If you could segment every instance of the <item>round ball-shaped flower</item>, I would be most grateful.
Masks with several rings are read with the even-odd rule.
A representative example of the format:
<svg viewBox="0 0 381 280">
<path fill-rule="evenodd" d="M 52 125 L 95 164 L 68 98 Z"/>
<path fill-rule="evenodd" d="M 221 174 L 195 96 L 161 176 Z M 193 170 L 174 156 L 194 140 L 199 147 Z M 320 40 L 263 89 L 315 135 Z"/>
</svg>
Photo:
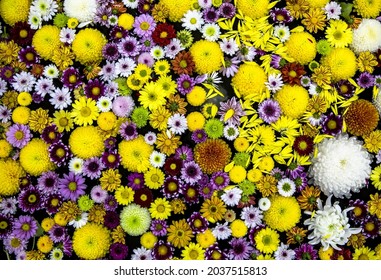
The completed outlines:
<svg viewBox="0 0 381 280">
<path fill-rule="evenodd" d="M 296 33 L 292 33 L 289 39 L 285 44 L 287 48 L 287 54 L 297 62 L 303 65 L 305 65 L 312 61 L 315 57 L 317 52 L 316 45 L 316 40 L 312 35 L 307 32 L 298 32 Z"/>
<path fill-rule="evenodd" d="M 11 152 L 12 150 L 12 146 L 7 140 L 3 139 L 1 139 L 0 142 L 0 158 L 7 158 Z"/>
<path fill-rule="evenodd" d="M 104 150 L 104 142 L 102 137 L 100 133 L 96 127 L 92 126 L 87 126 L 85 127 L 79 127 L 74 130 L 71 134 L 69 138 L 69 143 L 71 150 L 74 155 L 79 157 L 83 159 L 87 159 L 93 157 L 101 156 Z"/>
<path fill-rule="evenodd" d="M 358 14 L 362 16 L 364 18 L 374 18 L 378 16 L 380 16 L 379 15 L 381 11 L 381 0 L 370 0 L 372 1 L 366 0 L 354 0 L 353 3 L 356 10 Z"/>
<path fill-rule="evenodd" d="M 237 0 L 236 2 L 236 6 L 243 14 L 245 16 L 255 19 L 266 16 L 268 14 L 268 10 L 269 0 Z"/>
<path fill-rule="evenodd" d="M 24 176 L 24 171 L 18 162 L 11 160 L 5 160 L 7 161 L 0 160 L 0 196 L 9 196 L 17 194 L 19 191 L 19 179 Z"/>
<path fill-rule="evenodd" d="M 110 237 L 110 233 L 108 229 L 101 225 L 91 223 L 87 223 L 87 224 L 80 228 L 75 230 L 73 237 L 73 249 L 77 256 L 83 259 L 90 260 L 94 260 L 102 258 L 108 253 L 110 245 L 111 238 Z"/>
<path fill-rule="evenodd" d="M 153 147 L 146 143 L 142 135 L 136 138 L 128 141 L 124 140 L 119 144 L 118 149 L 119 153 L 121 157 L 121 163 L 124 168 L 131 172 L 143 172 L 147 171 L 150 166 L 149 158 L 153 150 Z"/>
<path fill-rule="evenodd" d="M 328 0 L 306 0 L 307 4 L 308 2 L 309 7 L 314 8 L 324 8 L 324 6 L 330 1 Z"/>
<path fill-rule="evenodd" d="M 27 21 L 30 5 L 31 0 L 4 0 L 0 1 L 0 15 L 2 19 L 3 19 L 5 23 L 11 26 L 18 22 L 22 22 Z"/>
<path fill-rule="evenodd" d="M 124 207 L 120 215 L 121 226 L 126 233 L 132 236 L 139 236 L 145 233 L 149 229 L 151 222 L 151 217 L 148 209 L 140 206 L 134 203 L 132 203 L 125 207 Z"/>
<path fill-rule="evenodd" d="M 199 74 L 205 74 L 214 72 L 219 70 L 222 65 L 223 54 L 220 48 L 218 43 L 205 40 L 199 40 L 192 45 L 190 49 L 191 54 L 195 63 L 195 71 Z"/>
<path fill-rule="evenodd" d="M 356 57 L 353 51 L 348 48 L 334 48 L 327 56 L 323 57 L 321 61 L 323 66 L 327 66 L 331 69 L 332 79 L 334 82 L 342 80 L 346 80 L 354 76 L 356 72 L 357 68 Z"/>
<path fill-rule="evenodd" d="M 78 32 L 72 44 L 72 50 L 76 56 L 76 60 L 83 64 L 87 64 L 98 61 L 102 59 L 102 50 L 107 41 L 102 33 L 98 30 L 91 28 L 87 28 Z"/>
<path fill-rule="evenodd" d="M 47 171 L 52 170 L 54 166 L 50 159 L 48 149 L 49 146 L 43 140 L 39 139 L 32 139 L 28 144 L 21 149 L 20 154 L 20 163 L 21 165 L 27 173 L 33 176 L 39 176 L 43 173 Z"/>
<path fill-rule="evenodd" d="M 203 172 L 208 173 L 206 174 L 211 174 L 215 172 L 223 170 L 226 165 L 230 162 L 231 156 L 231 149 L 225 141 L 221 139 L 208 139 L 203 142 L 196 145 L 194 151 L 194 156 L 195 162 L 199 165 Z"/>
<path fill-rule="evenodd" d="M 374 19 L 363 19 L 360 24 L 357 28 L 353 30 L 353 39 L 351 47 L 357 54 L 367 51 L 374 52 L 381 48 L 381 24 L 378 20 Z"/>
<path fill-rule="evenodd" d="M 176 22 L 180 21 L 183 16 L 186 12 L 192 8 L 192 5 L 193 1 L 191 0 L 184 0 L 180 1 L 172 0 L 160 0 L 160 3 L 164 5 L 168 10 L 168 16 L 171 21 Z"/>
<path fill-rule="evenodd" d="M 95 17 L 98 6 L 98 4 L 96 0 L 65 0 L 64 3 L 64 11 L 66 15 L 72 18 L 76 18 L 79 22 L 83 22 L 92 21 Z"/>
<path fill-rule="evenodd" d="M 39 55 L 44 59 L 48 60 L 52 58 L 53 56 L 54 50 L 58 49 L 59 45 L 61 44 L 60 39 L 60 30 L 58 27 L 51 25 L 45 25 L 38 29 L 34 35 L 32 40 L 32 44 Z"/>
<path fill-rule="evenodd" d="M 352 192 L 357 192 L 364 187 L 371 174 L 371 156 L 363 147 L 362 143 L 355 138 L 357 137 L 350 137 L 346 134 L 341 134 L 335 138 L 327 138 L 318 145 L 318 155 L 312 159 L 312 163 L 309 169 L 308 173 L 312 180 L 311 180 L 314 185 L 319 187 L 326 196 L 332 194 L 336 197 L 341 198 L 345 196 L 350 197 Z"/>
<path fill-rule="evenodd" d="M 344 116 L 344 120 L 347 126 L 347 131 L 352 134 L 356 136 L 361 136 L 366 135 L 373 131 L 377 127 L 379 120 L 379 114 L 377 108 L 369 101 L 362 99 L 360 99 L 353 102 L 349 107 L 347 111 Z"/>
<path fill-rule="evenodd" d="M 297 85 L 292 86 L 290 85 L 285 85 L 276 93 L 275 98 L 278 102 L 284 115 L 293 118 L 299 118 L 305 111 L 307 107 L 309 99 L 308 91 L 301 86 Z"/>
<path fill-rule="evenodd" d="M 232 79 L 232 85 L 239 93 L 244 99 L 247 95 L 253 94 L 257 97 L 259 97 L 261 93 L 265 90 L 265 82 L 267 82 L 267 76 L 262 68 L 258 64 L 254 63 L 248 64 L 243 64 L 238 68 L 238 72 L 236 74 Z"/>
<path fill-rule="evenodd" d="M 271 205 L 269 209 L 264 212 L 264 216 L 263 218 L 267 225 L 273 229 L 282 232 L 289 230 L 295 226 L 300 220 L 301 216 L 301 210 L 299 205 L 295 197 L 286 197 L 278 195 L 274 195 L 270 197 Z"/>
</svg>

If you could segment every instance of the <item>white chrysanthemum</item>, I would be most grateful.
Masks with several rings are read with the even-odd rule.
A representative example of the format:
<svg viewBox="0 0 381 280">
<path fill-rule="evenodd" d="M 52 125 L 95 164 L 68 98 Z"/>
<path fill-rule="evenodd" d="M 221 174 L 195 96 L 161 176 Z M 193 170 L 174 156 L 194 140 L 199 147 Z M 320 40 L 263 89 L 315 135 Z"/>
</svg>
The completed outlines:
<svg viewBox="0 0 381 280">
<path fill-rule="evenodd" d="M 59 75 L 59 71 L 57 67 L 53 64 L 51 64 L 49 65 L 44 68 L 44 73 L 43 71 L 44 76 L 46 76 L 48 78 L 53 79 L 58 77 Z"/>
<path fill-rule="evenodd" d="M 233 189 L 226 190 L 224 194 L 221 197 L 221 198 L 227 206 L 237 206 L 241 198 L 242 192 L 242 190 L 238 188 L 231 188 Z"/>
<path fill-rule="evenodd" d="M 220 28 L 217 24 L 213 23 L 208 23 L 204 25 L 201 30 L 202 36 L 205 39 L 209 41 L 213 41 L 213 42 L 218 40 L 220 35 Z"/>
<path fill-rule="evenodd" d="M 361 188 L 365 186 L 366 180 L 370 177 L 372 160 L 370 154 L 362 147 L 362 143 L 354 137 L 349 138 L 347 134 L 343 134 L 335 138 L 326 139 L 318 145 L 318 153 L 316 157 L 312 159 L 312 164 L 309 170 L 309 175 L 312 179 L 313 183 L 321 189 L 327 196 L 332 194 L 336 197 L 341 198 L 344 196 L 349 197 L 351 196 L 350 192 L 358 192 Z"/>
<path fill-rule="evenodd" d="M 285 178 L 278 181 L 277 187 L 279 194 L 285 197 L 289 197 L 293 195 L 296 189 L 295 183 L 293 181 L 288 178 Z"/>
<path fill-rule="evenodd" d="M 187 129 L 188 128 L 186 116 L 177 113 L 170 117 L 169 118 L 167 123 L 169 128 L 169 129 L 172 133 L 180 135 L 184 133 Z"/>
<path fill-rule="evenodd" d="M 271 206 L 271 202 L 268 198 L 264 197 L 260 199 L 259 198 L 258 205 L 259 209 L 263 211 L 267 211 Z"/>
<path fill-rule="evenodd" d="M 166 155 L 160 152 L 154 150 L 151 154 L 149 159 L 152 166 L 156 168 L 161 168 L 165 163 Z"/>
<path fill-rule="evenodd" d="M 290 37 L 290 32 L 289 27 L 284 25 L 285 24 L 279 24 L 281 25 L 276 25 L 274 28 L 273 35 L 278 38 L 279 38 L 282 43 L 286 42 Z"/>
<path fill-rule="evenodd" d="M 359 54 L 358 53 L 367 51 L 374 52 L 381 48 L 381 24 L 378 20 L 374 19 L 363 19 L 358 28 L 353 30 L 353 40 L 351 46 L 355 53 Z"/>
<path fill-rule="evenodd" d="M 182 21 L 182 25 L 185 29 L 193 31 L 198 30 L 200 30 L 201 27 L 204 23 L 201 12 L 200 12 L 196 10 L 190 10 L 186 12 L 181 20 Z"/>
<path fill-rule="evenodd" d="M 312 230 L 312 233 L 308 237 L 310 245 L 315 245 L 321 243 L 324 251 L 331 247 L 337 250 L 341 250 L 337 245 L 344 245 L 348 242 L 348 238 L 353 234 L 358 234 L 361 230 L 361 228 L 350 228 L 349 220 L 346 213 L 354 208 L 348 208 L 342 211 L 337 200 L 332 206 L 331 200 L 332 196 L 331 194 L 327 199 L 324 208 L 320 199 L 317 200 L 318 210 L 313 213 L 309 211 L 305 211 L 306 214 L 311 215 L 311 218 L 304 221 L 304 225 L 308 226 L 308 230 Z"/>
<path fill-rule="evenodd" d="M 80 228 L 87 224 L 88 220 L 88 214 L 87 212 L 83 212 L 82 214 L 69 222 L 68 224 L 72 226 L 76 229 Z"/>
<path fill-rule="evenodd" d="M 68 17 L 76 18 L 79 22 L 88 22 L 93 20 L 95 16 L 98 6 L 98 4 L 96 0 L 65 0 L 64 5 L 64 11 Z"/>
<path fill-rule="evenodd" d="M 76 174 L 81 174 L 83 169 L 83 163 L 84 163 L 83 159 L 77 158 L 78 157 L 74 157 L 70 160 L 69 165 L 69 171 L 74 172 Z"/>
<path fill-rule="evenodd" d="M 98 99 L 97 104 L 98 109 L 102 112 L 107 112 L 111 110 L 112 106 L 112 102 L 111 98 L 104 96 L 103 96 Z"/>
</svg>

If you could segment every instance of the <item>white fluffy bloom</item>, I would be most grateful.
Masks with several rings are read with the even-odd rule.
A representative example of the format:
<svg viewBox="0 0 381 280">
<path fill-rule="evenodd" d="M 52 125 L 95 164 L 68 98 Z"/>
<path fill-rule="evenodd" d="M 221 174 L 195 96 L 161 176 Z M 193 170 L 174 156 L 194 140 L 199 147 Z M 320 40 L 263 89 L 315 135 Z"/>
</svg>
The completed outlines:
<svg viewBox="0 0 381 280">
<path fill-rule="evenodd" d="M 227 221 L 226 223 L 222 224 L 217 223 L 216 227 L 212 230 L 213 235 L 215 236 L 217 240 L 223 240 L 228 239 L 231 235 L 232 231 L 228 225 Z"/>
<path fill-rule="evenodd" d="M 200 12 L 196 10 L 190 10 L 186 12 L 181 20 L 182 21 L 182 25 L 185 29 L 193 31 L 198 30 L 200 30 L 201 27 L 204 23 L 201 12 Z"/>
<path fill-rule="evenodd" d="M 330 246 L 337 250 L 341 249 L 336 245 L 344 245 L 348 242 L 348 238 L 353 234 L 358 234 L 361 230 L 361 228 L 350 228 L 349 220 L 346 213 L 354 208 L 348 208 L 342 211 L 337 200 L 332 206 L 331 200 L 332 196 L 331 194 L 327 199 L 324 208 L 320 199 L 317 200 L 318 210 L 314 214 L 309 211 L 305 211 L 306 214 L 311 215 L 311 218 L 304 221 L 304 225 L 308 226 L 308 230 L 312 230 L 312 233 L 308 237 L 310 245 L 315 245 L 321 243 L 323 247 L 323 250 L 327 250 Z"/>
<path fill-rule="evenodd" d="M 167 123 L 169 128 L 169 129 L 172 133 L 180 135 L 184 133 L 187 129 L 188 128 L 186 116 L 177 113 L 170 117 L 169 118 Z"/>
<path fill-rule="evenodd" d="M 293 195 L 296 189 L 295 183 L 293 181 L 288 178 L 285 178 L 278 181 L 277 187 L 279 194 L 285 197 L 289 197 Z"/>
<path fill-rule="evenodd" d="M 234 188 L 232 189 L 226 190 L 224 194 L 221 197 L 221 198 L 225 203 L 226 205 L 231 206 L 237 206 L 241 198 L 242 190 L 238 188 Z"/>
<path fill-rule="evenodd" d="M 374 19 L 363 19 L 358 28 L 353 30 L 353 40 L 351 46 L 354 52 L 358 53 L 367 51 L 374 52 L 381 48 L 381 24 L 378 20 Z"/>
<path fill-rule="evenodd" d="M 366 180 L 370 177 L 371 169 L 371 156 L 363 147 L 361 142 L 356 139 L 356 137 L 350 137 L 346 134 L 342 134 L 337 137 L 326 139 L 318 145 L 318 153 L 316 157 L 312 159 L 312 164 L 309 170 L 309 175 L 312 179 L 313 183 L 321 189 L 327 196 L 332 194 L 336 197 L 341 198 L 344 196 L 349 197 L 351 196 L 350 192 L 358 192 L 361 188 L 365 186 Z"/>
<path fill-rule="evenodd" d="M 264 197 L 260 199 L 259 199 L 258 203 L 259 209 L 263 211 L 267 211 L 271 206 L 271 202 L 268 198 Z"/>
<path fill-rule="evenodd" d="M 88 218 L 88 214 L 87 212 L 83 212 L 81 215 L 74 219 L 69 222 L 69 225 L 71 225 L 75 228 L 77 229 L 82 227 L 87 224 Z"/>
<path fill-rule="evenodd" d="M 216 41 L 219 39 L 220 33 L 220 28 L 217 24 L 213 23 L 208 23 L 204 25 L 201 30 L 202 36 L 205 39 L 209 41 Z"/>
<path fill-rule="evenodd" d="M 283 42 L 287 41 L 290 37 L 290 32 L 289 27 L 284 25 L 285 24 L 279 24 L 281 25 L 276 25 L 274 28 L 273 35 L 278 38 L 279 38 L 281 42 Z"/>
<path fill-rule="evenodd" d="M 151 154 L 149 159 L 152 166 L 156 168 L 160 168 L 164 165 L 166 157 L 166 155 L 160 152 L 154 150 Z"/>
<path fill-rule="evenodd" d="M 98 4 L 96 0 L 65 0 L 64 5 L 64 12 L 65 12 L 67 16 L 78 19 L 79 22 L 88 22 L 93 20 L 95 16 L 97 8 L 98 8 Z"/>
</svg>

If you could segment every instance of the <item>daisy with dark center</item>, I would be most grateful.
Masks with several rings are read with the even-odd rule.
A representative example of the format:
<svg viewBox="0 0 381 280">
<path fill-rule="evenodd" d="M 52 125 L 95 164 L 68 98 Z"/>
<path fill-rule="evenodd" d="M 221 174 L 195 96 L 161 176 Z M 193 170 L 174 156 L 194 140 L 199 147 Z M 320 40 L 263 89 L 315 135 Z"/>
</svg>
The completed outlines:
<svg viewBox="0 0 381 280">
<path fill-rule="evenodd" d="M 25 63 L 27 66 L 31 66 L 34 64 L 39 63 L 39 59 L 40 59 L 37 53 L 33 47 L 29 46 L 26 47 L 21 49 L 19 53 L 19 59 L 20 61 Z"/>
<path fill-rule="evenodd" d="M 299 85 L 301 84 L 300 80 L 302 76 L 306 74 L 306 71 L 305 71 L 303 66 L 297 63 L 293 62 L 294 63 L 289 63 L 285 65 L 285 66 L 281 68 L 282 77 L 284 82 L 290 85 Z"/>
<path fill-rule="evenodd" d="M 158 219 L 154 219 L 156 220 L 152 220 L 151 224 L 150 229 L 155 236 L 166 236 L 167 232 L 167 226 L 168 228 L 167 222 L 166 220 Z"/>
<path fill-rule="evenodd" d="M 358 77 L 356 81 L 357 81 L 358 85 L 364 88 L 368 88 L 373 86 L 375 81 L 375 80 L 374 76 L 367 72 L 362 72 L 364 73 L 361 73 L 359 77 Z"/>
<path fill-rule="evenodd" d="M 129 36 L 124 38 L 118 43 L 118 49 L 120 53 L 122 56 L 131 57 L 137 56 L 140 53 L 141 47 L 139 43 L 135 37 Z"/>
<path fill-rule="evenodd" d="M 185 115 L 187 111 L 186 109 L 187 103 L 184 98 L 180 97 L 180 95 L 176 94 L 169 96 L 166 103 L 166 108 L 173 114 L 177 113 Z"/>
<path fill-rule="evenodd" d="M 295 250 L 295 259 L 298 260 L 315 260 L 318 258 L 317 251 L 312 245 L 308 244 L 304 243 L 306 244 L 303 244 Z"/>
<path fill-rule="evenodd" d="M 13 226 L 13 234 L 18 238 L 25 240 L 27 240 L 35 235 L 37 231 L 38 227 L 38 225 L 36 221 L 32 216 L 26 215 L 21 215 L 16 219 L 15 220 Z"/>
<path fill-rule="evenodd" d="M 50 160 L 59 167 L 66 163 L 71 156 L 70 150 L 68 146 L 64 144 L 60 141 L 57 142 L 52 144 L 48 148 Z"/>
<path fill-rule="evenodd" d="M 171 243 L 163 241 L 164 240 L 159 240 L 154 246 L 152 250 L 152 255 L 153 259 L 158 260 L 168 260 L 172 258 L 174 253 L 174 248 L 171 244 Z"/>
<path fill-rule="evenodd" d="M 127 122 L 122 123 L 119 130 L 120 135 L 126 140 L 132 140 L 136 138 L 137 138 L 138 134 L 136 125 L 135 123 L 130 121 L 125 121 Z"/>
<path fill-rule="evenodd" d="M 132 172 L 134 173 L 130 173 L 127 178 L 128 182 L 128 186 L 132 188 L 133 190 L 137 190 L 143 188 L 144 186 L 144 176 L 142 173 Z"/>
<path fill-rule="evenodd" d="M 47 126 L 43 131 L 41 135 L 41 137 L 46 143 L 51 144 L 55 143 L 61 140 L 62 134 L 58 132 L 58 130 L 57 126 L 53 124 L 54 125 Z"/>
<path fill-rule="evenodd" d="M 100 159 L 96 157 L 92 157 L 92 158 L 85 160 L 83 166 L 83 174 L 91 179 L 95 179 L 100 177 L 101 173 L 101 172 L 105 167 Z"/>
<path fill-rule="evenodd" d="M 40 209 L 41 209 L 43 200 L 42 194 L 39 189 L 33 186 L 31 186 L 27 188 L 23 190 L 22 190 L 18 197 L 18 204 L 19 206 L 24 212 L 28 212 L 32 214 L 36 211 Z"/>
<path fill-rule="evenodd" d="M 366 202 L 362 200 L 358 199 L 354 200 L 350 200 L 349 203 L 349 207 L 353 207 L 353 209 L 347 213 L 351 221 L 357 226 L 363 224 L 366 217 L 368 213 L 368 206 Z"/>
<path fill-rule="evenodd" d="M 116 152 L 118 151 L 113 151 L 107 152 L 107 151 L 102 154 L 101 160 L 104 166 L 109 169 L 113 169 L 117 168 L 120 164 L 120 155 Z"/>
<path fill-rule="evenodd" d="M 278 102 L 274 100 L 270 99 L 267 99 L 258 105 L 258 113 L 260 118 L 269 124 L 277 121 L 279 118 L 281 114 L 281 109 Z"/>
<path fill-rule="evenodd" d="M 180 94 L 185 95 L 190 92 L 191 92 L 195 85 L 195 83 L 194 79 L 187 74 L 181 74 L 177 80 L 176 79 L 177 85 L 177 87 L 180 93 Z"/>
<path fill-rule="evenodd" d="M 83 77 L 80 75 L 79 70 L 73 67 L 66 68 L 63 72 L 61 79 L 61 81 L 64 85 L 66 87 L 73 90 L 73 89 L 78 88 L 81 84 L 82 86 L 82 81 Z"/>
<path fill-rule="evenodd" d="M 148 208 L 151 204 L 153 201 L 153 195 L 151 190 L 147 188 L 143 188 L 135 190 L 134 198 L 134 202 L 139 205 L 143 207 Z"/>
<path fill-rule="evenodd" d="M 57 213 L 62 204 L 63 200 L 62 196 L 58 193 L 50 193 L 52 194 L 48 194 L 44 199 L 42 207 L 47 210 L 45 211 L 51 215 Z"/>
<path fill-rule="evenodd" d="M 165 179 L 163 187 L 161 190 L 163 194 L 166 198 L 177 198 L 182 191 L 183 185 L 182 181 L 177 178 L 178 177 L 173 176 L 169 176 Z"/>
<path fill-rule="evenodd" d="M 336 136 L 340 133 L 341 133 L 343 125 L 343 119 L 341 115 L 336 115 L 331 112 L 330 114 L 323 119 L 322 125 L 322 129 L 323 133 L 334 136 Z"/>
<path fill-rule="evenodd" d="M 205 249 L 205 259 L 208 260 L 223 260 L 227 259 L 227 253 L 223 250 L 218 247 L 218 244 L 213 244 L 213 245 Z"/>
<path fill-rule="evenodd" d="M 245 238 L 233 238 L 231 242 L 230 243 L 231 248 L 229 251 L 229 259 L 234 260 L 248 260 L 254 248 L 249 244 Z"/>
<path fill-rule="evenodd" d="M 193 236 L 192 231 L 190 227 L 187 223 L 185 219 L 182 219 L 178 221 L 173 221 L 171 225 L 167 228 L 168 234 L 168 238 L 167 239 L 169 243 L 170 243 L 177 248 L 181 248 L 184 247 L 189 244 L 189 243 Z"/>
<path fill-rule="evenodd" d="M 99 79 L 95 79 L 93 80 L 89 80 L 85 87 L 85 93 L 87 97 L 92 99 L 96 101 L 105 94 L 105 86 Z"/>
<path fill-rule="evenodd" d="M 226 172 L 222 171 L 218 171 L 213 173 L 210 179 L 210 183 L 215 190 L 221 190 L 228 186 L 228 185 L 230 182 L 230 178 L 228 174 Z"/>
<path fill-rule="evenodd" d="M 4 215 L 0 214 L 0 238 L 3 239 L 7 237 L 12 232 L 13 224 L 13 219 L 12 217 L 8 217 Z"/>
<path fill-rule="evenodd" d="M 367 238 L 374 239 L 379 236 L 379 232 L 381 228 L 381 223 L 377 217 L 375 216 L 368 216 L 368 217 L 364 219 L 364 221 L 362 225 L 362 232 L 365 236 Z"/>
<path fill-rule="evenodd" d="M 204 142 L 207 138 L 206 132 L 202 129 L 198 129 L 196 130 L 192 133 L 191 139 L 196 143 L 196 144 Z"/>
<path fill-rule="evenodd" d="M 50 238 L 51 238 L 54 243 L 56 243 L 64 241 L 67 235 L 67 228 L 64 227 L 57 224 L 55 224 L 49 231 L 48 233 Z"/>
<path fill-rule="evenodd" d="M 18 148 L 22 148 L 28 144 L 32 137 L 32 134 L 28 126 L 21 124 L 13 124 L 6 133 L 6 138 L 9 143 L 14 147 Z"/>
<path fill-rule="evenodd" d="M 109 195 L 105 198 L 104 203 L 104 209 L 107 211 L 116 211 L 119 205 L 114 196 L 110 195 Z"/>
<path fill-rule="evenodd" d="M 270 16 L 275 23 L 289 23 L 293 21 L 293 18 L 290 13 L 286 8 L 275 8 L 271 10 L 270 11 Z"/>
<path fill-rule="evenodd" d="M 183 167 L 181 170 L 181 179 L 182 179 L 187 183 L 193 185 L 197 183 L 201 178 L 202 171 L 199 165 L 193 161 L 188 161 L 190 162 L 185 162 Z"/>
<path fill-rule="evenodd" d="M 300 196 L 297 197 L 298 202 L 302 210 L 313 211 L 317 208 L 317 202 L 320 197 L 321 191 L 317 188 L 313 186 L 308 186 L 302 190 Z"/>
<path fill-rule="evenodd" d="M 110 257 L 115 260 L 125 260 L 128 254 L 128 249 L 127 245 L 120 243 L 114 243 L 110 245 Z"/>
<path fill-rule="evenodd" d="M 211 184 L 208 184 L 204 185 L 200 185 L 198 191 L 198 192 L 202 198 L 206 199 L 210 199 L 214 193 L 215 189 Z"/>
<path fill-rule="evenodd" d="M 304 135 L 300 135 L 295 138 L 293 146 L 294 151 L 301 156 L 306 156 L 310 155 L 313 151 L 314 147 L 313 139 L 311 137 Z"/>
<path fill-rule="evenodd" d="M 18 44 L 18 45 L 25 46 L 31 45 L 34 33 L 36 32 L 35 30 L 31 29 L 30 25 L 27 22 L 19 21 L 11 28 L 10 32 L 10 36 L 14 42 Z"/>
<path fill-rule="evenodd" d="M 184 197 L 186 203 L 189 205 L 197 204 L 199 201 L 199 195 L 197 186 L 193 186 L 189 184 L 184 184 L 182 187 L 181 192 Z"/>
<path fill-rule="evenodd" d="M 236 8 L 233 4 L 228 2 L 223 2 L 219 7 L 220 18 L 221 17 L 226 18 L 230 19 L 230 18 L 234 17 L 234 16 L 236 12 Z"/>
<path fill-rule="evenodd" d="M 118 44 L 114 42 L 109 42 L 103 47 L 102 52 L 102 53 L 106 60 L 113 61 L 117 60 L 119 58 L 120 52 L 119 54 Z"/>
<path fill-rule="evenodd" d="M 85 179 L 80 175 L 78 175 L 72 172 L 69 172 L 69 174 L 65 174 L 62 176 L 64 177 L 59 179 L 58 187 L 63 198 L 67 200 L 72 200 L 74 201 L 78 199 L 78 197 L 85 194 L 85 188 L 86 190 L 87 186 L 85 183 Z"/>
<path fill-rule="evenodd" d="M 1 202 L 0 200 L 0 210 L 2 214 L 7 215 L 13 215 L 16 213 L 17 209 L 17 202 L 16 198 L 12 197 L 7 197 L 9 198 L 3 198 Z"/>
<path fill-rule="evenodd" d="M 194 212 L 187 220 L 187 221 L 190 226 L 192 230 L 193 234 L 195 234 L 203 232 L 207 229 L 208 229 L 209 222 L 207 221 L 205 217 L 204 217 L 198 212 Z"/>
</svg>

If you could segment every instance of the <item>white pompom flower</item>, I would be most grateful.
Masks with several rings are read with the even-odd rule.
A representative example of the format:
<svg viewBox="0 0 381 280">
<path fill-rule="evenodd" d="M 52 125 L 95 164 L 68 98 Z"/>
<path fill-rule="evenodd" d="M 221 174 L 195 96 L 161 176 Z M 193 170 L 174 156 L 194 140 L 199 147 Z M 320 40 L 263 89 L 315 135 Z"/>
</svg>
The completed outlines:
<svg viewBox="0 0 381 280">
<path fill-rule="evenodd" d="M 64 11 L 66 15 L 72 18 L 76 18 L 81 23 L 94 21 L 92 20 L 94 19 L 98 6 L 98 4 L 96 0 L 65 0 L 64 3 Z"/>
<path fill-rule="evenodd" d="M 312 159 L 312 163 L 308 172 L 311 179 L 312 183 L 319 187 L 325 195 L 329 196 L 331 194 L 338 198 L 346 197 L 350 197 L 352 192 L 359 192 L 360 189 L 364 187 L 371 174 L 371 155 L 363 148 L 362 143 L 355 137 L 350 137 L 346 134 L 342 134 L 334 138 L 328 138 L 324 140 L 318 146 L 318 152 L 316 157 Z"/>
<path fill-rule="evenodd" d="M 353 40 L 351 46 L 355 53 L 359 54 L 358 53 L 367 51 L 374 52 L 381 48 L 381 24 L 378 20 L 374 19 L 363 19 L 358 28 L 353 30 Z"/>
</svg>

